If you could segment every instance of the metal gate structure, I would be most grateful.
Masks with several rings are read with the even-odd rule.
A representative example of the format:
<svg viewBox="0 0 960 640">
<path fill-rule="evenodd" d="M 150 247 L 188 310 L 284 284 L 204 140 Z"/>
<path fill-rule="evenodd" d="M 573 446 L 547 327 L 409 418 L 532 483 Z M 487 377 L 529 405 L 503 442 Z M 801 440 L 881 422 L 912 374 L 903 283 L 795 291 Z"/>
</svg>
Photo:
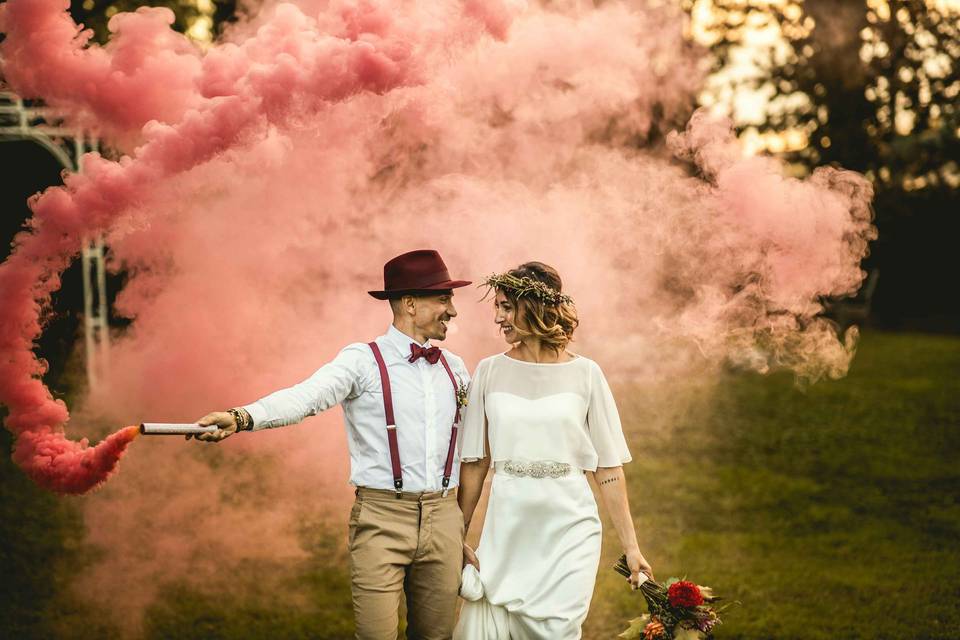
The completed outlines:
<svg viewBox="0 0 960 640">
<path fill-rule="evenodd" d="M 0 141 L 31 141 L 41 146 L 57 159 L 66 171 L 83 173 L 82 158 L 84 153 L 99 150 L 99 140 L 78 129 L 67 127 L 55 111 L 47 107 L 26 103 L 12 92 L 0 91 Z M 81 254 L 84 308 L 85 360 L 88 386 L 95 391 L 108 372 L 109 340 L 108 312 L 103 237 L 84 238 Z"/>
</svg>

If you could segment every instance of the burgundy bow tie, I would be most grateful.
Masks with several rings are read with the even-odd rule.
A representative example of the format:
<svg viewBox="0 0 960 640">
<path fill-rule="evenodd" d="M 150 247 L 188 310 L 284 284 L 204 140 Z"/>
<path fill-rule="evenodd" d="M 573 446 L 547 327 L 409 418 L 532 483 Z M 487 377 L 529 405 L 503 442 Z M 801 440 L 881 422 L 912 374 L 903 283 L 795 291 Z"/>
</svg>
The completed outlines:
<svg viewBox="0 0 960 640">
<path fill-rule="evenodd" d="M 414 343 L 410 344 L 411 355 L 408 360 L 409 362 L 413 363 L 421 357 L 425 358 L 430 364 L 435 364 L 440 360 L 441 351 L 439 347 L 433 346 L 428 348 L 424 348 Z"/>
</svg>

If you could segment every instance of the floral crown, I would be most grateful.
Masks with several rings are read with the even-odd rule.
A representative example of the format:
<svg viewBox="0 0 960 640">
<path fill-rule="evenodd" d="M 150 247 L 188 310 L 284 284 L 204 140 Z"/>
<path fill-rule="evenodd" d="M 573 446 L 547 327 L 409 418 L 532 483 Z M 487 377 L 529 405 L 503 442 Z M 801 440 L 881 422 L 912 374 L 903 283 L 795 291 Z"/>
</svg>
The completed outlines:
<svg viewBox="0 0 960 640">
<path fill-rule="evenodd" d="M 573 299 L 569 296 L 555 290 L 545 283 L 526 276 L 519 277 L 505 273 L 489 275 L 481 286 L 487 286 L 492 290 L 501 289 L 509 292 L 518 298 L 525 297 L 534 298 L 545 304 L 558 305 L 564 303 L 574 305 Z"/>
</svg>

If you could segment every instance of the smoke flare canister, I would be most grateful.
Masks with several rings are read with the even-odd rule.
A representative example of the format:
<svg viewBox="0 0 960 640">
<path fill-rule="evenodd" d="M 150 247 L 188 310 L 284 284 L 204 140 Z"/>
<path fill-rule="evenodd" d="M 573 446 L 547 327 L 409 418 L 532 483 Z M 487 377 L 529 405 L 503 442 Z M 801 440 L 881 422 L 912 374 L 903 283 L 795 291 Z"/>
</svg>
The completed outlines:
<svg viewBox="0 0 960 640">
<path fill-rule="evenodd" d="M 217 425 L 201 426 L 195 423 L 142 423 L 140 426 L 140 433 L 144 435 L 181 435 L 211 433 L 218 431 Z"/>
</svg>

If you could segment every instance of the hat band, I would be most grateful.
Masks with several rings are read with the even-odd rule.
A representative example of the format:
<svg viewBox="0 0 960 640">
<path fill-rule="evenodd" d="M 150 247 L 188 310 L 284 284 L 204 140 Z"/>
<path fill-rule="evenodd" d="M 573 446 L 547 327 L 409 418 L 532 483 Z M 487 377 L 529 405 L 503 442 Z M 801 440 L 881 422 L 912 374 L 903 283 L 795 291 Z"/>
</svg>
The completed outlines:
<svg viewBox="0 0 960 640">
<path fill-rule="evenodd" d="M 425 289 L 437 284 L 451 281 L 448 270 L 443 270 L 415 278 L 397 278 L 390 282 L 385 282 L 385 290 L 402 290 Z"/>
</svg>

